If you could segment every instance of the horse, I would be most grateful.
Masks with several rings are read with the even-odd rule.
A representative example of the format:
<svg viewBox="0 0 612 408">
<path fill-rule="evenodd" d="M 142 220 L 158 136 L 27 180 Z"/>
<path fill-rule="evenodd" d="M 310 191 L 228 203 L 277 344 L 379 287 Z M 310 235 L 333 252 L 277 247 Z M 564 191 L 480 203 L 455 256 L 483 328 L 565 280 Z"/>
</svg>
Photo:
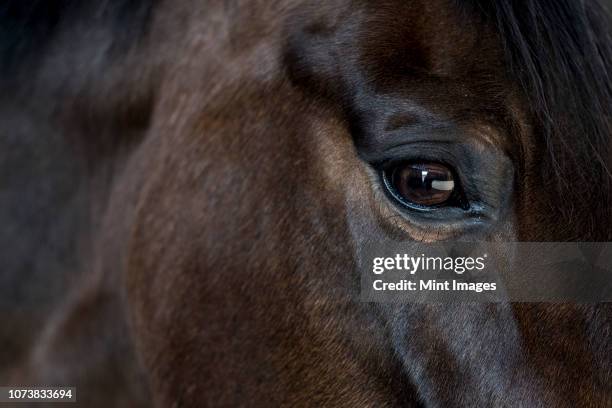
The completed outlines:
<svg viewBox="0 0 612 408">
<path fill-rule="evenodd" d="M 605 7 L 595 1 L 545 0 L 504 1 L 482 0 L 277 0 L 179 1 L 146 0 L 25 2 L 9 0 L 0 6 L 0 116 L 2 315 L 0 385 L 15 386 L 76 386 L 77 405 L 92 407 L 233 407 L 237 406 L 422 407 L 597 407 L 612 406 L 612 311 L 607 303 L 381 303 L 361 301 L 357 258 L 367 244 L 393 238 L 422 242 L 469 240 L 501 242 L 605 242 L 611 240 L 610 128 L 612 48 L 610 22 Z M 438 189 L 423 189 L 413 175 L 426 172 Z"/>
</svg>

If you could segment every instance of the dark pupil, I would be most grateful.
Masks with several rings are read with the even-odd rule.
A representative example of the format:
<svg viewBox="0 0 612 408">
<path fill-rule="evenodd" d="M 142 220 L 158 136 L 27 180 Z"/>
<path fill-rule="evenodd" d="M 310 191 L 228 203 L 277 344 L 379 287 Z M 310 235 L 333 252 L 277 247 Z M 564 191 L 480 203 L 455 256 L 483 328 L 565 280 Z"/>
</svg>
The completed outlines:
<svg viewBox="0 0 612 408">
<path fill-rule="evenodd" d="M 448 168 L 443 165 L 436 163 L 413 163 L 398 166 L 393 170 L 392 179 L 392 183 L 395 190 L 403 199 L 416 204 L 426 206 L 433 206 L 442 204 L 450 198 L 453 192 L 454 186 L 453 174 Z"/>
</svg>

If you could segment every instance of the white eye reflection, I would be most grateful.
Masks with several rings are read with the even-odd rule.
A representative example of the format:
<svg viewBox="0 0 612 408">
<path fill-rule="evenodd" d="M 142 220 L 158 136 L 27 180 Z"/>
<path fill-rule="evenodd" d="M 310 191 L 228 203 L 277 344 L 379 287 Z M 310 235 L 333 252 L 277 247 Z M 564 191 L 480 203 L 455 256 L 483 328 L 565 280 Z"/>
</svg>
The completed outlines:
<svg viewBox="0 0 612 408">
<path fill-rule="evenodd" d="M 446 191 L 450 191 L 454 190 L 455 185 L 454 181 L 450 180 L 451 181 L 445 181 L 433 180 L 431 184 L 433 189 Z"/>
</svg>

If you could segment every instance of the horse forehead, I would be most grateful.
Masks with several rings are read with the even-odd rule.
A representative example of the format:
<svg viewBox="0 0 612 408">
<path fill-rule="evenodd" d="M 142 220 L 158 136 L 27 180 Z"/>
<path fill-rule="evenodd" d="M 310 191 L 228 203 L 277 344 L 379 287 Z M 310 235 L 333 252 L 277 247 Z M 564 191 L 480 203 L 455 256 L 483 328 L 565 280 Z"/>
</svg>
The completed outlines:
<svg viewBox="0 0 612 408">
<path fill-rule="evenodd" d="M 405 70 L 424 71 L 432 75 L 447 76 L 460 74 L 462 70 L 470 68 L 476 63 L 478 58 L 484 59 L 497 56 L 496 38 L 492 31 L 475 19 L 474 15 L 461 10 L 456 3 L 443 0 L 405 2 L 393 0 L 385 0 L 382 4 L 365 2 L 364 6 L 362 44 L 362 57 L 364 61 L 373 64 L 397 65 Z"/>
<path fill-rule="evenodd" d="M 457 3 L 446 0 L 416 1 L 407 2 L 398 0 L 363 1 L 345 1 L 323 2 L 315 7 L 312 2 L 298 9 L 299 18 L 291 21 L 289 32 L 302 29 L 301 40 L 310 41 L 320 47 L 313 50 L 322 61 L 326 58 L 346 57 L 334 62 L 342 64 L 359 62 L 371 69 L 385 69 L 384 75 L 399 73 L 403 75 L 421 73 L 440 76 L 457 75 L 468 69 L 493 65 L 497 68 L 502 66 L 502 58 L 495 30 L 478 21 L 476 15 L 460 8 Z M 335 49 L 330 48 L 326 39 L 334 41 Z M 331 52 L 325 52 L 326 45 Z"/>
<path fill-rule="evenodd" d="M 507 78 L 502 47 L 495 31 L 458 7 L 455 3 L 443 0 L 405 2 L 392 0 L 378 2 L 365 1 L 328 3 L 319 7 L 305 6 L 288 25 L 288 40 L 285 52 L 285 63 L 294 82 L 306 88 L 314 89 L 332 99 L 332 105 L 342 110 L 341 115 L 349 118 L 350 124 L 358 123 L 371 130 L 371 135 L 384 135 L 386 130 L 411 125 L 419 127 L 446 124 L 468 128 L 493 129 L 488 133 L 492 142 L 505 150 L 511 151 L 519 147 L 506 133 L 508 122 L 520 122 L 523 106 L 514 86 Z M 359 145 L 361 132 L 352 132 Z"/>
<path fill-rule="evenodd" d="M 482 112 L 504 105 L 511 87 L 507 80 L 503 51 L 496 32 L 469 13 L 461 10 L 455 3 L 443 0 L 405 2 L 393 0 L 385 0 L 380 2 L 363 1 L 329 3 L 318 8 L 306 5 L 288 25 L 288 42 L 285 60 L 295 81 L 324 91 L 327 95 L 341 95 L 342 103 L 363 101 L 373 94 L 390 95 L 432 107 L 453 116 L 459 111 L 468 111 L 482 117 Z"/>
</svg>

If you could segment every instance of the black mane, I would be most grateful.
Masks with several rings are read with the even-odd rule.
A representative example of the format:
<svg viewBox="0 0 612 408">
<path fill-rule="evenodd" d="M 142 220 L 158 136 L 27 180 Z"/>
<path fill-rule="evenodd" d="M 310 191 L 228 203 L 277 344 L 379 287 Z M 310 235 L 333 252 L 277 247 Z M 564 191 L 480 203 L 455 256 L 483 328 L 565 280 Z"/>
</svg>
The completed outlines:
<svg viewBox="0 0 612 408">
<path fill-rule="evenodd" d="M 610 190 L 610 172 L 609 168 L 611 132 L 612 84 L 609 72 L 612 68 L 612 44 L 611 23 L 608 12 L 596 1 L 548 0 L 495 1 L 489 0 L 471 0 L 472 9 L 497 28 L 507 56 L 509 73 L 521 85 L 528 100 L 532 115 L 535 119 L 537 137 L 544 145 L 549 154 L 543 158 L 543 182 L 550 182 L 551 178 L 556 179 L 556 187 L 565 199 L 604 201 L 607 206 Z M 587 191 L 571 191 L 570 186 L 585 185 L 597 184 L 600 188 L 597 197 L 579 197 Z M 459 2 L 465 8 L 466 2 Z"/>
</svg>

